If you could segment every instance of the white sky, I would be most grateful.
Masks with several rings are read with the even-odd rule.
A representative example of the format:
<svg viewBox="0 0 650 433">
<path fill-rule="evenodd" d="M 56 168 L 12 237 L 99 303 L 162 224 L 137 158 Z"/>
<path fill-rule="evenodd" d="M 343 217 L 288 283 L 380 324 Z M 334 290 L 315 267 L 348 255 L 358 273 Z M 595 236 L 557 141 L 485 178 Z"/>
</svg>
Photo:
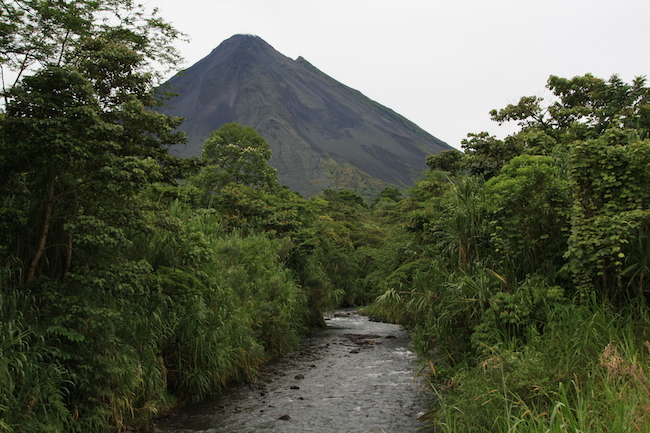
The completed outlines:
<svg viewBox="0 0 650 433">
<path fill-rule="evenodd" d="M 544 96 L 546 81 L 551 74 L 567 78 L 590 73 L 603 79 L 617 73 L 627 83 L 637 76 L 650 75 L 650 0 L 300 0 L 143 0 L 148 7 L 159 7 L 162 16 L 191 38 L 190 43 L 178 43 L 185 62 L 183 67 L 189 67 L 207 55 L 223 41 L 236 34 L 246 33 L 259 36 L 281 53 L 293 59 L 302 56 L 323 72 L 404 116 L 438 138 L 457 148 L 469 132 L 487 131 L 501 138 L 513 131 L 513 127 L 501 126 L 489 120 L 489 111 L 518 101 L 519 97 L 533 95 Z"/>
</svg>

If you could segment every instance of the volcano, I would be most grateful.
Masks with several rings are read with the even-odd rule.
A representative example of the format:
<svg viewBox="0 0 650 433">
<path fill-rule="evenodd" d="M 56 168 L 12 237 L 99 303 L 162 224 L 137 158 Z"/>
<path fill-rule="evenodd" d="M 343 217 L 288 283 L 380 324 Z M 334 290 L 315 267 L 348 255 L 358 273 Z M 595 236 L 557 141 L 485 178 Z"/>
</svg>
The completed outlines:
<svg viewBox="0 0 650 433">
<path fill-rule="evenodd" d="M 366 196 L 376 195 L 384 187 L 407 188 L 426 168 L 426 156 L 452 148 L 393 111 L 323 73 L 302 57 L 294 60 L 283 55 L 259 37 L 251 35 L 236 35 L 223 42 L 206 57 L 169 80 L 161 87 L 176 94 L 158 111 L 187 119 L 179 129 L 187 134 L 189 142 L 170 147 L 170 154 L 182 157 L 200 156 L 204 140 L 221 125 L 233 122 L 252 127 L 268 142 L 272 151 L 271 165 L 277 169 L 280 182 L 307 197 L 317 194 L 325 188 L 349 189 Z"/>
</svg>

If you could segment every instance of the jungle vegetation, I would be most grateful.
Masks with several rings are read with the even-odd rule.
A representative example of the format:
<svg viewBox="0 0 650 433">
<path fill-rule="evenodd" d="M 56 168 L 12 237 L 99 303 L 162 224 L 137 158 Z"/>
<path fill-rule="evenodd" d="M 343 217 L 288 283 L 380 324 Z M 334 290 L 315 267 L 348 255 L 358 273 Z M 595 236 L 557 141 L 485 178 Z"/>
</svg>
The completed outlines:
<svg viewBox="0 0 650 433">
<path fill-rule="evenodd" d="M 647 407 L 650 403 L 650 319 L 648 314 L 650 261 L 650 90 L 642 76 L 627 84 L 616 75 L 606 80 L 588 74 L 569 79 L 552 76 L 546 82 L 552 100 L 526 96 L 517 103 L 489 113 L 495 122 L 518 122 L 519 131 L 501 140 L 485 132 L 468 135 L 461 151 L 448 151 L 427 158 L 430 170 L 408 197 L 383 209 L 385 220 L 402 227 L 391 251 L 402 251 L 380 269 L 377 279 L 378 297 L 369 312 L 409 326 L 435 401 L 427 418 L 443 432 L 633 432 L 650 430 Z"/>
<path fill-rule="evenodd" d="M 185 140 L 175 129 L 183 119 L 157 113 L 156 73 L 180 60 L 171 43 L 183 34 L 129 0 L 64 1 L 14 0 L 0 2 L 0 52 L 4 101 L 0 119 L 0 432 L 107 432 L 148 427 L 155 417 L 175 406 L 209 398 L 234 381 L 251 379 L 264 362 L 296 349 L 304 335 L 323 324 L 323 313 L 338 307 L 368 305 L 366 313 L 408 326 L 434 401 L 427 419 L 441 431 L 641 432 L 650 426 L 648 275 L 650 271 L 650 93 L 642 77 L 626 84 L 615 76 L 607 80 L 587 75 L 568 79 L 550 76 L 547 86 L 554 98 L 548 103 L 533 96 L 490 114 L 496 122 L 518 122 L 520 131 L 502 140 L 483 132 L 469 135 L 461 151 L 448 151 L 427 159 L 430 168 L 408 192 L 387 188 L 369 204 L 356 192 L 328 190 L 307 200 L 278 183 L 267 142 L 250 127 L 226 123 L 206 140 L 202 158 L 179 160 L 168 155 L 166 147 Z"/>
</svg>

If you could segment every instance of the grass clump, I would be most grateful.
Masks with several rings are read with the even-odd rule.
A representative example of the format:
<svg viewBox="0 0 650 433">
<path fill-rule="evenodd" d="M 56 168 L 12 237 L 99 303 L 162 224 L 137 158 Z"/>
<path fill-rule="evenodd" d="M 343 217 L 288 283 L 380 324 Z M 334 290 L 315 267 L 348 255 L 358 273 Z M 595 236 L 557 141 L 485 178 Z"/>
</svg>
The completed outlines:
<svg viewBox="0 0 650 433">
<path fill-rule="evenodd" d="M 476 363 L 456 366 L 453 374 L 443 378 L 436 371 L 433 363 L 429 370 L 429 380 L 436 399 L 435 406 L 427 418 L 443 432 L 634 432 L 650 430 L 650 420 L 647 410 L 650 406 L 650 388 L 647 372 L 650 367 L 650 345 L 647 333 L 647 318 L 633 320 L 613 312 L 602 306 L 588 305 L 555 307 L 553 320 L 546 325 L 543 333 L 532 331 L 535 335 L 525 344 L 504 344 L 494 347 L 487 347 Z"/>
</svg>

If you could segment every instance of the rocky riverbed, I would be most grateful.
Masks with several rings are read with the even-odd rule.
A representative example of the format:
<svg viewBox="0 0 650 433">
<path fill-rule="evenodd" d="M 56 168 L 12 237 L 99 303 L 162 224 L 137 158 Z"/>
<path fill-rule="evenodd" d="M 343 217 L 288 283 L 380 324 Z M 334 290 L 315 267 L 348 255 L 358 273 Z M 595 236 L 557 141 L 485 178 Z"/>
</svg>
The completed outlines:
<svg viewBox="0 0 650 433">
<path fill-rule="evenodd" d="M 168 433 L 182 433 L 199 432 L 208 433 L 299 432 L 338 433 L 343 432 L 374 433 L 400 433 L 415 432 L 426 426 L 418 418 L 424 413 L 426 402 L 419 382 L 415 376 L 414 355 L 409 349 L 408 335 L 400 326 L 372 321 L 354 311 L 342 311 L 327 320 L 327 328 L 318 331 L 304 343 L 301 351 L 275 361 L 266 366 L 254 383 L 236 386 L 230 389 L 219 399 L 187 408 L 157 423 L 156 430 Z"/>
</svg>

